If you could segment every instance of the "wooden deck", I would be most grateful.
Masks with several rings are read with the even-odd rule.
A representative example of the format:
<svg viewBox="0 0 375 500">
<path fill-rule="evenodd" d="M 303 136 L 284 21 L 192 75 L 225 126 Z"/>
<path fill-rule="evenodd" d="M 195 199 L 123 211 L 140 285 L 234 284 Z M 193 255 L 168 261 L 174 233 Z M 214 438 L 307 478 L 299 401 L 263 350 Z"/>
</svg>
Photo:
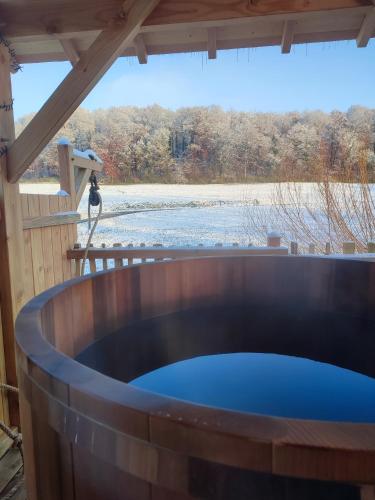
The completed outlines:
<svg viewBox="0 0 375 500">
<path fill-rule="evenodd" d="M 23 467 L 21 454 L 18 449 L 13 447 L 13 441 L 4 434 L 0 434 L 0 500 L 26 500 L 26 493 L 23 474 Z"/>
</svg>

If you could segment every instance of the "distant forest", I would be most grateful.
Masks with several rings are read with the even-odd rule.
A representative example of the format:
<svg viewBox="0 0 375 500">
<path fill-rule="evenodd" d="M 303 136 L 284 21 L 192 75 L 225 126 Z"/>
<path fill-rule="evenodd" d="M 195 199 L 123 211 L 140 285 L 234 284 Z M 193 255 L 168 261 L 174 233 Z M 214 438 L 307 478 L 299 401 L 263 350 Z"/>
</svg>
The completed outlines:
<svg viewBox="0 0 375 500">
<path fill-rule="evenodd" d="M 277 179 L 281 172 L 286 171 L 295 180 L 311 180 L 317 164 L 321 164 L 323 157 L 325 167 L 334 175 L 355 167 L 358 162 L 364 162 L 372 180 L 375 172 L 375 110 L 353 105 L 347 112 L 334 111 L 328 114 L 321 111 L 303 112 L 290 112 L 285 114 L 226 111 L 217 106 L 183 108 L 172 111 L 156 105 L 144 108 L 119 107 L 103 110 L 90 111 L 79 109 L 26 173 L 28 178 L 59 176 L 57 159 L 56 140 L 63 136 L 68 138 L 77 149 L 93 149 L 104 160 L 104 181 L 113 183 L 140 182 L 251 182 Z M 33 116 L 29 115 L 17 120 L 17 135 Z"/>
</svg>

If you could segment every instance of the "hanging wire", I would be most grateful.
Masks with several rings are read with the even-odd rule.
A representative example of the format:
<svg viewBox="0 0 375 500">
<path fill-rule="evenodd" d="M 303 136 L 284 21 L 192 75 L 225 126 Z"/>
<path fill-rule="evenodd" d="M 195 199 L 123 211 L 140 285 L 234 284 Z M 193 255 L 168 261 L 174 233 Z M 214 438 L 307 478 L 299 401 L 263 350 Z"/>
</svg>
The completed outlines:
<svg viewBox="0 0 375 500">
<path fill-rule="evenodd" d="M 99 192 L 99 187 L 97 181 L 96 176 L 93 171 L 89 179 L 91 184 L 89 193 L 88 204 L 88 226 L 90 233 L 86 244 L 84 256 L 81 267 L 81 276 L 83 276 L 85 271 L 85 266 L 87 259 L 88 252 L 90 247 L 93 236 L 101 216 L 103 207 L 102 198 Z M 99 210 L 96 216 L 95 221 L 91 228 L 91 206 L 99 206 Z"/>
<path fill-rule="evenodd" d="M 15 50 L 12 48 L 10 43 L 7 39 L 6 40 L 0 32 L 0 45 L 4 46 L 8 52 L 10 57 L 10 68 L 12 73 L 16 73 L 22 69 L 21 65 L 18 63 Z"/>
</svg>

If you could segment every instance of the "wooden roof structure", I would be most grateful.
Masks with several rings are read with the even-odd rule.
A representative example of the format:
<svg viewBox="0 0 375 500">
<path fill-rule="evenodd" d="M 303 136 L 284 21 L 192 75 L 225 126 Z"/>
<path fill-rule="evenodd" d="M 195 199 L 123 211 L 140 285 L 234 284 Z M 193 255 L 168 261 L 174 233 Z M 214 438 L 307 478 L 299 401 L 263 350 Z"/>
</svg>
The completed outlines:
<svg viewBox="0 0 375 500">
<path fill-rule="evenodd" d="M 136 55 L 141 63 L 146 63 L 148 55 L 206 50 L 210 59 L 216 57 L 217 50 L 236 48 L 280 45 L 282 53 L 289 53 L 293 44 L 356 39 L 358 47 L 365 47 L 375 34 L 375 0 L 52 0 L 0 0 L 0 301 L 0 315 L 3 334 L 0 338 L 0 352 L 4 343 L 6 380 L 13 385 L 17 383 L 14 352 L 14 323 L 16 315 L 26 300 L 25 252 L 23 235 L 22 206 L 18 183 L 21 176 L 68 119 L 118 57 Z M 69 60 L 72 64 L 72 69 L 20 135 L 15 139 L 10 72 L 19 64 Z M 17 424 L 18 417 L 16 405 L 10 405 L 10 422 Z M 0 378 L 5 375 L 0 365 Z"/>
<path fill-rule="evenodd" d="M 147 63 L 147 55 L 201 51 L 208 51 L 210 58 L 215 58 L 217 50 L 250 47 L 281 45 L 283 53 L 289 52 L 292 44 L 357 39 L 358 47 L 364 47 L 375 33 L 375 9 L 371 0 L 208 0 L 201 1 L 173 0 L 162 0 L 143 22 L 138 34 L 119 54 L 125 56 L 137 56 L 140 63 Z M 124 0 L 33 0 L 0 0 L 0 31 L 8 38 L 15 50 L 20 63 L 70 60 L 74 65 L 81 55 L 87 51 L 102 30 L 106 30 L 113 20 L 122 15 Z"/>
<path fill-rule="evenodd" d="M 293 43 L 299 43 L 356 39 L 359 47 L 365 47 L 375 32 L 375 0 L 198 0 L 194 1 L 178 0 L 53 0 L 0 0 L 0 29 L 3 37 L 10 43 L 19 63 L 66 60 L 72 61 L 73 69 L 25 130 L 8 149 L 8 178 L 11 183 L 16 181 L 53 137 L 107 70 L 119 56 L 137 55 L 140 63 L 146 63 L 149 54 L 158 54 L 207 50 L 209 58 L 215 58 L 218 49 L 280 45 L 283 53 L 289 53 Z"/>
</svg>

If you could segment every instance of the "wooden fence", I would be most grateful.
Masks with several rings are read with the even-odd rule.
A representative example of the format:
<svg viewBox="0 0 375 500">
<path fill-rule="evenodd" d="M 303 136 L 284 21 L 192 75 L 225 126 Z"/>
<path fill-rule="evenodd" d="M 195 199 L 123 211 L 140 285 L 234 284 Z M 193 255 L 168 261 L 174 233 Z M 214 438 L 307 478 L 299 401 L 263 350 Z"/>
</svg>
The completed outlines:
<svg viewBox="0 0 375 500">
<path fill-rule="evenodd" d="M 25 278 L 25 297 L 26 301 L 45 290 L 72 277 L 72 271 L 70 263 L 66 256 L 67 249 L 72 248 L 77 238 L 77 226 L 73 223 L 76 219 L 72 217 L 71 221 L 65 219 L 65 214 L 75 214 L 76 209 L 75 200 L 70 196 L 27 194 L 22 194 L 21 197 L 24 226 Z M 30 227 L 31 223 L 35 224 L 40 227 Z"/>
<path fill-rule="evenodd" d="M 293 255 L 304 254 L 308 254 L 312 255 L 317 254 L 317 249 L 314 243 L 309 244 L 307 248 L 299 246 L 297 242 L 290 242 L 290 254 Z M 367 255 L 361 252 L 356 254 L 356 247 L 355 242 L 349 241 L 342 243 L 341 250 L 342 255 Z M 324 255 L 338 255 L 338 252 L 333 252 L 331 245 L 328 241 L 324 247 Z M 367 253 L 374 254 L 375 252 L 375 242 L 367 242 Z"/>
<path fill-rule="evenodd" d="M 236 243 L 231 247 L 225 247 L 219 244 L 214 247 L 205 247 L 201 246 L 191 247 L 166 247 L 160 244 L 156 244 L 150 247 L 146 247 L 143 243 L 140 247 L 135 247 L 131 244 L 126 247 L 118 243 L 108 249 L 103 243 L 101 247 L 89 247 L 87 258 L 88 265 L 85 267 L 92 273 L 100 270 L 104 270 L 115 267 L 121 267 L 136 263 L 179 259 L 182 258 L 190 258 L 207 256 L 260 255 L 288 255 L 288 247 L 272 246 L 257 247 L 253 246 L 241 247 Z M 74 263 L 75 275 L 79 277 L 85 250 L 76 244 L 74 250 L 69 250 L 67 255 Z"/>
<path fill-rule="evenodd" d="M 71 260 L 67 258 L 67 251 L 72 248 L 77 240 L 77 227 L 76 223 L 80 218 L 77 208 L 90 174 L 92 170 L 100 171 L 102 167 L 101 163 L 96 160 L 89 159 L 80 152 L 74 149 L 68 144 L 58 145 L 58 150 L 60 169 L 60 187 L 67 195 L 20 194 L 23 222 L 24 251 L 25 261 L 23 291 L 23 302 L 25 303 L 39 293 L 74 276 Z M 1 320 L 2 305 L 0 301 L 0 383 L 7 383 L 7 377 L 4 350 L 4 337 L 6 330 Z M 9 422 L 7 396 L 4 390 L 0 390 L 0 419 L 5 422 Z"/>
<path fill-rule="evenodd" d="M 26 271 L 25 284 L 25 301 L 53 286 L 74 277 L 71 262 L 67 257 L 68 250 L 72 248 L 77 240 L 77 223 L 80 219 L 77 208 L 92 170 L 100 171 L 102 167 L 98 161 L 89 159 L 83 156 L 81 152 L 74 150 L 70 144 L 58 144 L 58 154 L 60 170 L 60 188 L 64 195 L 22 194 L 21 199 L 24 230 L 24 246 Z"/>
<path fill-rule="evenodd" d="M 301 249 L 296 242 L 290 242 L 290 248 L 281 245 L 280 236 L 272 236 L 267 238 L 267 246 L 239 246 L 238 242 L 230 246 L 225 246 L 221 243 L 217 243 L 214 247 L 204 247 L 204 245 L 180 247 L 157 245 L 147 246 L 143 243 L 139 247 L 132 244 L 125 246 L 120 243 L 116 243 L 111 247 L 107 247 L 104 243 L 99 247 L 90 246 L 88 251 L 85 272 L 95 272 L 138 263 L 208 256 L 253 255 L 317 255 L 316 248 L 312 243 L 308 248 Z M 375 260 L 375 242 L 368 242 L 368 253 L 355 253 L 355 246 L 353 242 L 344 242 L 342 246 L 342 253 L 332 253 L 329 243 L 326 244 L 324 255 L 330 255 L 334 257 L 358 258 Z M 67 259 L 73 262 L 73 276 L 79 276 L 81 272 L 82 262 L 85 252 L 81 245 L 76 243 L 73 249 L 68 250 Z"/>
</svg>

